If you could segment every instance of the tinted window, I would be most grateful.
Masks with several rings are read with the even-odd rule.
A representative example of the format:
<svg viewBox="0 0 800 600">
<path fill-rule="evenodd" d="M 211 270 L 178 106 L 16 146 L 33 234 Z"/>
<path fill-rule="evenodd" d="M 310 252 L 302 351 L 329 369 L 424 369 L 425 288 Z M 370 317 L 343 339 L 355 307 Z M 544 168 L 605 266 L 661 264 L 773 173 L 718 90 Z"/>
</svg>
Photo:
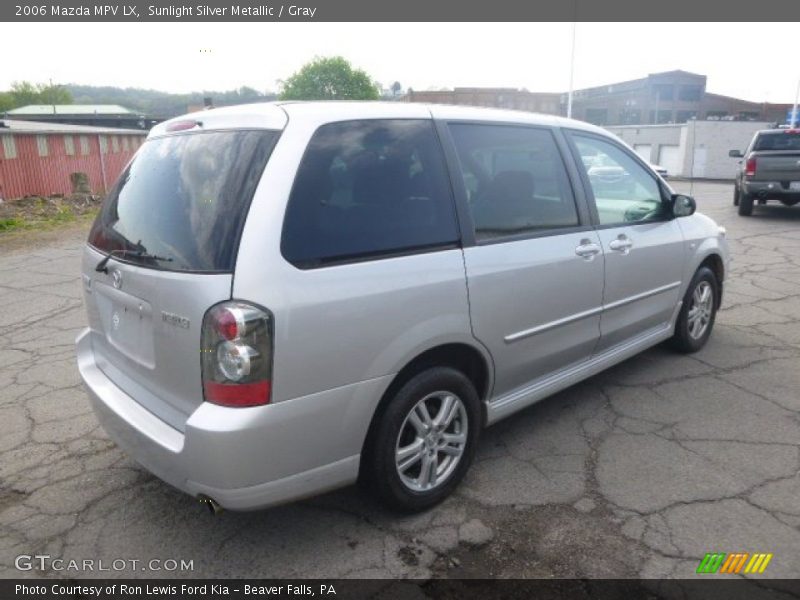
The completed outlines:
<svg viewBox="0 0 800 600">
<path fill-rule="evenodd" d="M 614 144 L 597 138 L 574 135 L 574 139 L 593 192 L 600 225 L 657 220 L 665 217 L 665 209 L 661 199 L 660 188 L 654 176 L 626 152 Z"/>
<path fill-rule="evenodd" d="M 413 120 L 366 120 L 331 124 L 320 127 L 311 140 L 298 171 L 287 209 L 281 245 L 284 257 L 294 264 L 305 268 L 332 262 L 453 244 L 459 238 L 448 179 L 442 155 L 431 121 Z"/>
<path fill-rule="evenodd" d="M 572 226 L 577 226 L 579 222 L 574 199 L 565 168 L 551 131 L 532 128 L 474 124 L 451 124 L 450 129 L 457 151 L 478 240 Z"/>
<path fill-rule="evenodd" d="M 160 268 L 197 271 L 233 271 L 239 236 L 254 191 L 278 134 L 271 131 L 229 131 L 179 135 L 150 140 L 143 145 L 108 195 L 90 233 L 89 242 L 101 251 L 122 250 L 140 251 L 172 260 L 137 259 L 129 255 L 125 259 Z"/>
<path fill-rule="evenodd" d="M 796 151 L 800 150 L 800 134 L 794 133 L 782 132 L 771 133 L 760 133 L 755 141 L 754 150 L 757 151 L 783 150 Z"/>
</svg>

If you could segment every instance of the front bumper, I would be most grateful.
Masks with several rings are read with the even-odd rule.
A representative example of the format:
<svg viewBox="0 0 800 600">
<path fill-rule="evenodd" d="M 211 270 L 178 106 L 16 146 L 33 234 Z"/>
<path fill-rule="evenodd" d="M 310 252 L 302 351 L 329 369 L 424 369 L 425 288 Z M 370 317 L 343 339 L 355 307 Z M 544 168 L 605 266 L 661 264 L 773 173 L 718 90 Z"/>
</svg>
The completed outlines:
<svg viewBox="0 0 800 600">
<path fill-rule="evenodd" d="M 96 363 L 91 345 L 91 334 L 87 328 L 76 340 L 78 367 L 95 413 L 106 432 L 126 453 L 159 478 L 190 495 L 210 497 L 225 509 L 242 510 L 261 508 L 309 496 L 352 483 L 357 479 L 361 448 L 375 407 L 391 377 L 383 377 L 279 403 L 249 408 L 228 408 L 203 402 L 187 420 L 183 432 L 178 431 L 144 408 L 109 379 Z"/>
</svg>

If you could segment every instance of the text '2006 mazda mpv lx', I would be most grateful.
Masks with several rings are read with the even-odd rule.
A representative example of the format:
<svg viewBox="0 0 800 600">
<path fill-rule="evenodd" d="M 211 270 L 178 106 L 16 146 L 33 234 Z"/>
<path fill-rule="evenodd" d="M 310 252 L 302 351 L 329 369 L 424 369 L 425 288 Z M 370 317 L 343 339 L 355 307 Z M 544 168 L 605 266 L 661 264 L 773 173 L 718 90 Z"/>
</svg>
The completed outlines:
<svg viewBox="0 0 800 600">
<path fill-rule="evenodd" d="M 450 494 L 469 468 L 482 428 L 664 340 L 686 353 L 701 349 L 711 333 L 729 257 L 723 229 L 696 211 L 693 198 L 676 194 L 624 144 L 600 128 L 560 118 L 507 111 L 397 103 L 279 103 L 216 109 L 156 125 L 108 195 L 83 253 L 83 287 L 90 325 L 77 340 L 78 365 L 100 422 L 117 444 L 158 477 L 213 506 L 241 509 L 264 507 L 362 481 L 386 503 L 404 510 L 425 509 Z"/>
</svg>

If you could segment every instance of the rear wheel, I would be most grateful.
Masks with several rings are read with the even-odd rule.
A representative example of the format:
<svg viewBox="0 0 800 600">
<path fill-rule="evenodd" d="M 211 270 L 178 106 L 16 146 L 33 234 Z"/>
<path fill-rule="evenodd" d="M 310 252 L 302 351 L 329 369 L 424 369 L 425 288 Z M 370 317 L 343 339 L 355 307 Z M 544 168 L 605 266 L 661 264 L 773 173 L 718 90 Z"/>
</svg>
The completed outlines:
<svg viewBox="0 0 800 600">
<path fill-rule="evenodd" d="M 676 323 L 675 332 L 671 340 L 672 346 L 680 352 L 691 353 L 700 350 L 706 343 L 712 331 L 718 306 L 719 292 L 719 284 L 713 271 L 707 267 L 701 267 L 695 274 L 688 288 Z"/>
<path fill-rule="evenodd" d="M 738 214 L 742 216 L 749 216 L 752 214 L 754 202 L 754 197 L 750 194 L 744 193 L 740 193 L 739 197 Z"/>
<path fill-rule="evenodd" d="M 476 450 L 480 427 L 480 403 L 476 390 L 468 378 L 459 371 L 446 367 L 435 367 L 419 373 L 402 386 L 390 400 L 378 421 L 365 449 L 362 464 L 364 481 L 381 500 L 395 509 L 406 511 L 418 511 L 426 509 L 444 500 L 456 487 L 470 466 Z"/>
<path fill-rule="evenodd" d="M 740 202 L 738 185 L 737 187 L 735 184 L 733 198 L 733 202 L 734 206 L 739 206 Z"/>
</svg>

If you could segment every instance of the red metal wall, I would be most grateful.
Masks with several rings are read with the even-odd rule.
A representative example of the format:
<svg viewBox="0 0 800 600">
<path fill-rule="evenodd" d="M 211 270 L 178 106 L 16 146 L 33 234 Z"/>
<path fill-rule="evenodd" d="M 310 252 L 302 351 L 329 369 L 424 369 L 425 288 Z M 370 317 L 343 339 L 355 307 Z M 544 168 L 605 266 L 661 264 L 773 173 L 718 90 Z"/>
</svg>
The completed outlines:
<svg viewBox="0 0 800 600">
<path fill-rule="evenodd" d="M 74 172 L 83 172 L 88 175 L 91 189 L 94 193 L 103 194 L 107 187 L 111 187 L 140 144 L 144 141 L 145 134 L 106 134 L 107 147 L 101 163 L 100 140 L 97 134 L 88 134 L 89 154 L 81 155 L 81 134 L 73 134 L 74 155 L 66 155 L 65 134 L 47 134 L 48 156 L 39 156 L 37 134 L 9 133 L 14 137 L 16 148 L 16 158 L 7 158 L 0 142 L 0 197 L 6 200 L 32 195 L 47 196 L 55 194 L 69 194 L 71 190 L 69 175 Z M 112 139 L 115 135 L 118 139 L 118 151 L 114 153 Z M 128 137 L 128 150 L 124 150 L 123 137 Z M 104 185 L 103 169 L 106 175 Z"/>
</svg>

